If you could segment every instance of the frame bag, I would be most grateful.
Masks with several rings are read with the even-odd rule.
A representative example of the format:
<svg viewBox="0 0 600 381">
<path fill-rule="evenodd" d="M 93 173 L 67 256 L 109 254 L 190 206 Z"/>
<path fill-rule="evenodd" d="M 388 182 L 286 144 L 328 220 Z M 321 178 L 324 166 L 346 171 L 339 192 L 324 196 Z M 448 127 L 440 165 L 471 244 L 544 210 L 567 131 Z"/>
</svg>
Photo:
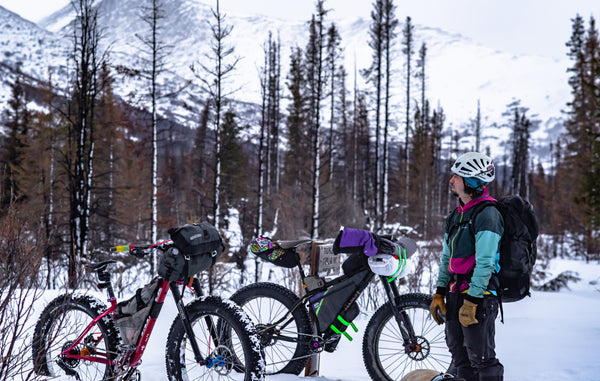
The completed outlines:
<svg viewBox="0 0 600 381">
<path fill-rule="evenodd" d="M 313 296 L 309 299 L 311 307 L 316 316 L 318 331 L 325 334 L 325 340 L 335 334 L 344 335 L 349 341 L 353 338 L 345 331 L 351 326 L 355 333 L 359 331 L 352 322 L 360 313 L 356 300 L 373 276 L 367 265 L 363 270 L 356 271 L 340 282 L 329 287 L 328 289 Z"/>
</svg>

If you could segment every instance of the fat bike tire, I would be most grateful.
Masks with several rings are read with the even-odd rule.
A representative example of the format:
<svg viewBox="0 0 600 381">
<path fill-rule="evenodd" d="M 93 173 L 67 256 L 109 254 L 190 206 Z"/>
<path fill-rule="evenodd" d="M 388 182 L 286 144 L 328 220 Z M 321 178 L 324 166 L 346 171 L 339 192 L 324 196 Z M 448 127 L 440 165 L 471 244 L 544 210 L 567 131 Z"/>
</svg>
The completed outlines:
<svg viewBox="0 0 600 381">
<path fill-rule="evenodd" d="M 182 320 L 179 316 L 173 322 L 167 339 L 166 358 L 166 366 L 169 380 L 185 381 L 208 380 L 255 381 L 264 380 L 264 361 L 262 357 L 259 340 L 252 322 L 236 304 L 228 300 L 213 296 L 208 296 L 196 300 L 188 304 L 186 308 L 194 334 L 202 356 L 202 363 L 197 362 Z"/>
<path fill-rule="evenodd" d="M 48 304 L 41 314 L 36 324 L 31 345 L 34 371 L 37 375 L 65 380 L 114 380 L 114 365 L 66 357 L 63 352 L 69 348 L 85 330 L 88 325 L 107 308 L 104 303 L 88 295 L 80 295 L 68 294 L 57 297 Z M 72 350 L 77 354 L 84 353 L 113 360 L 116 358 L 120 341 L 118 332 L 112 320 L 105 316 L 87 333 L 85 338 Z"/>
<path fill-rule="evenodd" d="M 266 365 L 266 374 L 269 375 L 281 373 L 299 375 L 305 368 L 311 354 L 310 339 L 313 334 L 313 328 L 307 311 L 304 305 L 298 303 L 300 298 L 288 289 L 277 284 L 265 282 L 258 282 L 242 288 L 232 295 L 230 299 L 239 305 L 246 312 L 257 328 L 259 335 Z M 272 325 L 276 322 L 281 320 L 284 316 L 288 317 L 277 326 Z"/>
<path fill-rule="evenodd" d="M 408 318 L 412 326 L 418 346 L 405 347 L 400 328 L 394 316 L 390 302 L 386 303 L 377 310 L 368 323 L 363 340 L 363 359 L 367 370 L 372 380 L 379 381 L 394 381 L 399 380 L 408 373 L 417 369 L 429 369 L 445 371 L 451 366 L 451 355 L 446 344 L 444 326 L 436 323 L 430 315 L 429 308 L 432 299 L 429 295 L 417 293 L 400 295 L 397 306 L 398 310 Z"/>
</svg>

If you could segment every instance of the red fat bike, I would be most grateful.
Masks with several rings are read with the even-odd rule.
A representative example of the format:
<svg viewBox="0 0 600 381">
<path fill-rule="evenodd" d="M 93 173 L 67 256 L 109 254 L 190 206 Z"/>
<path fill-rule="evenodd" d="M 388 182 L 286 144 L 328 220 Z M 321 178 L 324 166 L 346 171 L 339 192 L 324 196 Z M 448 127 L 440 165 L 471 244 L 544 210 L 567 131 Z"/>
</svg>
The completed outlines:
<svg viewBox="0 0 600 381">
<path fill-rule="evenodd" d="M 198 279 L 193 279 L 192 286 L 197 298 L 188 304 L 184 304 L 181 290 L 184 285 L 175 281 L 170 282 L 159 277 L 151 303 L 140 312 L 143 316 L 139 331 L 132 336 L 117 324 L 115 316 L 117 302 L 111 282 L 108 267 L 117 261 L 110 260 L 90 265 L 98 275 L 98 288 L 107 290 L 109 306 L 89 295 L 68 294 L 60 296 L 49 303 L 42 313 L 36 326 L 32 343 L 34 367 L 37 374 L 67 380 L 141 380 L 138 368 L 161 309 L 170 290 L 178 310 L 178 315 L 171 325 L 166 345 L 166 370 L 169 380 L 235 380 L 254 381 L 263 379 L 264 365 L 258 339 L 251 322 L 242 310 L 230 301 L 214 296 L 203 296 Z M 127 247 L 131 254 L 140 257 L 156 249 L 166 251 L 172 244 L 163 243 L 158 245 Z"/>
</svg>

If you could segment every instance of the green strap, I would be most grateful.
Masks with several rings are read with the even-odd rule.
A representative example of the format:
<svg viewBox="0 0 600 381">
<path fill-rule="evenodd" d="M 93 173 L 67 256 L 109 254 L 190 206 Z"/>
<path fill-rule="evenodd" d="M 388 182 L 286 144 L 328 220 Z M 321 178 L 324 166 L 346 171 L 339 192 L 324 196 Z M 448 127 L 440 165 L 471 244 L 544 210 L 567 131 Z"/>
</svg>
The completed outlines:
<svg viewBox="0 0 600 381">
<path fill-rule="evenodd" d="M 406 249 L 399 246 L 399 264 L 398 268 L 394 274 L 390 277 L 388 278 L 388 282 L 392 282 L 393 281 L 400 275 L 404 272 L 406 266 L 407 260 Z"/>
<path fill-rule="evenodd" d="M 346 332 L 343 332 L 341 331 L 336 327 L 332 324 L 330 327 L 334 332 L 338 334 L 342 334 L 350 341 L 352 341 L 353 340 L 351 336 Z"/>
<path fill-rule="evenodd" d="M 338 315 L 337 318 L 342 324 L 346 326 L 346 327 L 351 326 L 355 332 L 358 332 L 358 330 L 356 326 L 355 326 L 353 322 L 348 322 L 340 315 Z"/>
<path fill-rule="evenodd" d="M 323 295 L 319 301 L 319 305 L 316 311 L 315 310 L 315 315 L 318 316 L 320 309 L 325 298 L 325 297 L 329 291 L 329 288 Z"/>
</svg>

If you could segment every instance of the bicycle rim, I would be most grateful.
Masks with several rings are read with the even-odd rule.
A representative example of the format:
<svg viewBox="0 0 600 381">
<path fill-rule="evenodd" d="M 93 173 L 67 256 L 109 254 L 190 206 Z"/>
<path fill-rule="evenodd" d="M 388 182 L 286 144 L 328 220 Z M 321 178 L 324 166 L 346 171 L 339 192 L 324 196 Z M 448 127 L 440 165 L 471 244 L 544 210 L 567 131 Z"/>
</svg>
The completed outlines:
<svg viewBox="0 0 600 381">
<path fill-rule="evenodd" d="M 272 298 L 260 297 L 250 300 L 243 306 L 244 310 L 256 325 L 260 335 L 264 342 L 262 347 L 266 365 L 266 370 L 267 374 L 275 374 L 282 370 L 294 357 L 298 343 L 298 327 L 294 318 L 288 312 L 288 308 L 280 302 Z M 279 321 L 283 319 L 281 323 L 276 326 L 272 326 L 272 322 Z M 281 340 L 286 337 L 289 341 Z"/>
<path fill-rule="evenodd" d="M 79 309 L 67 307 L 58 311 L 49 327 L 46 336 L 47 347 L 46 352 L 46 360 L 51 376 L 63 379 L 97 380 L 110 379 L 111 373 L 110 366 L 97 362 L 71 358 L 66 357 L 63 352 L 72 346 L 80 335 L 94 319 L 86 312 Z M 97 324 L 90 330 L 82 341 L 72 349 L 71 353 L 107 358 L 107 348 L 106 335 Z"/>
<path fill-rule="evenodd" d="M 450 366 L 451 356 L 446 345 L 444 327 L 436 324 L 431 317 L 428 309 L 412 307 L 402 309 L 410 321 L 414 330 L 416 344 L 407 348 L 403 344 L 403 338 L 399 327 L 391 311 L 380 327 L 375 339 L 374 348 L 379 369 L 391 380 L 400 380 L 402 376 L 416 369 L 423 369 L 446 370 Z"/>
<path fill-rule="evenodd" d="M 186 335 L 182 341 L 180 349 L 181 373 L 182 380 L 231 380 L 240 381 L 244 380 L 245 375 L 239 368 L 239 362 L 245 363 L 244 352 L 238 332 L 217 315 L 210 313 L 205 313 L 196 317 L 192 323 L 192 328 L 203 359 L 207 364 L 203 365 L 196 362 L 192 348 Z"/>
</svg>

